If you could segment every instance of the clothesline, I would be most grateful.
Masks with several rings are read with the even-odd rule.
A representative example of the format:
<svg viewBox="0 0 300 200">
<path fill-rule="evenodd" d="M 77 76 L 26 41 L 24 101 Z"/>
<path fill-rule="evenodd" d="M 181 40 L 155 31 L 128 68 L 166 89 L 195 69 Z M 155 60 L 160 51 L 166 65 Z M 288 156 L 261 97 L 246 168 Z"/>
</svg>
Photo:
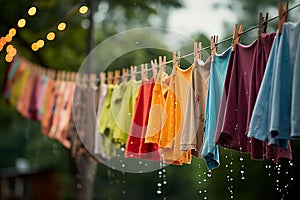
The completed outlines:
<svg viewBox="0 0 300 200">
<path fill-rule="evenodd" d="M 256 25 L 247 29 L 241 33 L 238 34 L 238 37 L 242 36 L 242 35 L 251 31 L 257 28 L 262 28 L 258 26 L 260 25 Z M 233 37 L 229 37 L 215 44 L 215 48 L 216 47 L 221 44 L 229 41 L 233 40 Z M 180 59 L 188 57 L 193 55 L 195 53 L 193 52 L 191 53 L 190 53 L 183 55 L 179 57 Z M 286 12 L 289 12 L 294 9 L 300 6 L 300 3 L 299 3 L 294 6 L 288 9 Z M 208 46 L 200 49 L 199 48 L 199 52 L 204 51 L 210 49 L 211 49 L 211 45 Z M 274 17 L 264 22 L 267 23 L 274 20 L 278 18 L 279 17 L 278 15 Z M 173 62 L 173 60 L 168 60 L 170 61 L 166 61 L 165 64 L 169 64 Z M 140 74 L 141 72 L 142 71 L 138 71 L 134 73 L 136 74 Z M 144 71 L 151 71 L 152 69 L 150 68 L 146 70 Z M 264 25 L 263 23 L 262 27 Z M 127 75 L 130 76 L 130 74 Z"/>
</svg>

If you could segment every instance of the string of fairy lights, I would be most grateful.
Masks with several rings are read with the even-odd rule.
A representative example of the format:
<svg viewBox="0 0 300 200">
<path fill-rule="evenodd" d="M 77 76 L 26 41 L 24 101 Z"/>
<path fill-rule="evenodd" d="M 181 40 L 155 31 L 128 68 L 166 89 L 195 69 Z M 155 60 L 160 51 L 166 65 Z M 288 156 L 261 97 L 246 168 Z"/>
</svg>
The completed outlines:
<svg viewBox="0 0 300 200">
<path fill-rule="evenodd" d="M 26 27 L 27 22 L 26 18 L 35 16 L 39 8 L 35 5 L 36 6 L 32 6 L 28 9 L 26 17 L 23 17 L 18 20 L 16 26 L 9 29 L 8 33 L 4 36 L 0 37 L 0 53 L 3 49 L 4 50 L 6 51 L 5 60 L 6 62 L 10 63 L 17 54 L 17 50 L 12 43 L 13 40 L 18 31 Z M 47 42 L 55 40 L 56 36 L 56 35 L 55 31 L 51 30 L 45 35 L 45 39 L 39 39 L 31 44 L 31 48 L 33 51 L 37 51 L 45 46 L 45 42 Z M 73 8 L 77 10 L 79 14 L 84 15 L 88 13 L 89 9 L 87 5 L 81 3 L 77 3 Z M 56 23 L 57 25 L 55 29 L 58 31 L 63 31 L 67 28 L 67 24 L 65 20 L 61 19 L 60 21 Z"/>
</svg>

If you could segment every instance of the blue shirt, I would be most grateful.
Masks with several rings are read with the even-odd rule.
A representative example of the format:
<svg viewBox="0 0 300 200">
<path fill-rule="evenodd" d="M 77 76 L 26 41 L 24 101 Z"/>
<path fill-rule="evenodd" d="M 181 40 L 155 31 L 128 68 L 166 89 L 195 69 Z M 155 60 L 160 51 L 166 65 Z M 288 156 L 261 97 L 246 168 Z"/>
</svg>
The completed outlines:
<svg viewBox="0 0 300 200">
<path fill-rule="evenodd" d="M 283 25 L 282 33 L 278 49 L 278 54 L 276 60 L 276 66 L 274 72 L 274 80 L 272 100 L 271 109 L 271 118 L 270 125 L 271 137 L 281 140 L 288 140 L 292 138 L 300 138 L 300 54 L 300 23 L 294 23 L 288 22 Z"/>
<path fill-rule="evenodd" d="M 202 150 L 201 154 L 205 160 L 208 169 L 212 169 L 219 166 L 219 156 L 218 145 L 214 144 L 214 139 L 215 131 L 217 123 L 217 119 L 219 108 L 225 80 L 227 68 L 229 60 L 231 53 L 231 47 L 221 54 L 216 54 L 214 62 L 211 62 L 210 77 L 208 85 L 208 91 L 206 103 L 205 129 L 204 136 L 204 141 Z"/>
</svg>

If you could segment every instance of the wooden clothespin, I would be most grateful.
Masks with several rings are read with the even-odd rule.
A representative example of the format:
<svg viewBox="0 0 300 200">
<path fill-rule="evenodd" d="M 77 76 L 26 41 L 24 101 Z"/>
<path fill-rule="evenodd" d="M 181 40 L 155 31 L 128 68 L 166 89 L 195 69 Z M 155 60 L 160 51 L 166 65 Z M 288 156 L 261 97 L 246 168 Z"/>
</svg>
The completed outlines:
<svg viewBox="0 0 300 200">
<path fill-rule="evenodd" d="M 193 51 L 194 57 L 194 65 L 192 66 L 196 67 L 197 65 L 197 61 L 199 53 L 198 44 L 197 42 L 194 42 L 194 53 Z"/>
<path fill-rule="evenodd" d="M 60 81 L 61 79 L 61 71 L 57 71 L 56 76 L 56 80 Z"/>
<path fill-rule="evenodd" d="M 166 56 L 163 56 L 163 64 L 165 70 L 166 67 Z"/>
<path fill-rule="evenodd" d="M 76 79 L 76 74 L 77 76 L 76 72 L 72 72 L 71 75 L 71 80 L 73 83 Z"/>
<path fill-rule="evenodd" d="M 135 66 L 131 66 L 131 80 L 136 80 L 136 73 L 137 67 Z"/>
<path fill-rule="evenodd" d="M 159 67 L 162 68 L 162 56 L 159 56 L 158 61 Z"/>
<path fill-rule="evenodd" d="M 122 68 L 122 83 L 125 83 L 127 80 L 127 75 L 126 68 Z"/>
<path fill-rule="evenodd" d="M 145 77 L 145 73 L 144 64 L 141 64 L 141 79 L 143 80 L 147 79 Z"/>
<path fill-rule="evenodd" d="M 112 84 L 113 72 L 109 71 L 107 73 L 107 84 Z"/>
<path fill-rule="evenodd" d="M 177 65 L 179 68 L 180 64 L 181 55 L 179 50 L 177 53 Z"/>
<path fill-rule="evenodd" d="M 88 74 L 82 74 L 82 86 L 83 88 L 87 88 L 88 86 L 87 82 L 88 84 Z"/>
<path fill-rule="evenodd" d="M 104 85 L 106 80 L 106 73 L 105 72 L 101 72 L 99 76 L 100 78 L 100 85 Z"/>
<path fill-rule="evenodd" d="M 267 12 L 265 17 L 264 18 L 261 12 L 260 13 L 259 17 L 258 32 L 258 42 L 262 41 L 261 40 L 260 36 L 261 36 L 262 33 L 266 33 L 268 20 L 268 12 Z"/>
<path fill-rule="evenodd" d="M 120 70 L 115 70 L 114 75 L 114 84 L 117 85 L 119 81 L 120 75 Z"/>
<path fill-rule="evenodd" d="M 61 80 L 65 81 L 66 79 L 66 71 L 62 71 L 61 74 Z"/>
<path fill-rule="evenodd" d="M 217 52 L 217 48 L 216 44 L 217 42 L 216 41 L 218 40 L 218 36 L 217 38 L 214 34 L 214 36 L 211 36 L 210 40 L 211 52 L 211 60 L 213 63 L 215 55 Z"/>
<path fill-rule="evenodd" d="M 153 60 L 151 60 L 151 67 L 154 80 L 156 80 L 157 70 L 157 64 L 156 66 Z"/>
<path fill-rule="evenodd" d="M 93 73 L 89 74 L 89 86 L 92 88 L 98 87 L 96 85 L 96 81 L 97 75 Z"/>
<path fill-rule="evenodd" d="M 242 32 L 243 26 L 241 25 L 239 26 L 239 30 L 238 28 L 238 24 L 235 24 L 234 26 L 234 30 L 232 40 L 233 38 L 232 45 L 232 51 L 235 51 L 236 47 L 237 44 L 240 43 L 240 40 Z"/>
<path fill-rule="evenodd" d="M 178 59 L 175 51 L 173 52 L 173 56 L 172 60 L 173 64 L 172 73 L 175 74 L 176 69 L 178 65 Z"/>
<path fill-rule="evenodd" d="M 199 51 L 198 55 L 198 59 L 202 60 L 200 59 L 202 59 L 201 55 L 202 49 L 202 42 L 199 42 L 198 45 L 198 53 Z"/>
<path fill-rule="evenodd" d="M 144 75 L 145 79 L 148 79 L 148 65 L 146 62 L 144 65 Z"/>
<path fill-rule="evenodd" d="M 286 3 L 285 10 L 283 7 L 283 3 L 281 2 L 278 3 L 278 14 L 279 12 L 278 16 L 279 20 L 278 21 L 278 33 L 281 34 L 282 32 L 282 28 L 284 23 L 287 22 L 288 16 L 288 0 Z"/>
</svg>

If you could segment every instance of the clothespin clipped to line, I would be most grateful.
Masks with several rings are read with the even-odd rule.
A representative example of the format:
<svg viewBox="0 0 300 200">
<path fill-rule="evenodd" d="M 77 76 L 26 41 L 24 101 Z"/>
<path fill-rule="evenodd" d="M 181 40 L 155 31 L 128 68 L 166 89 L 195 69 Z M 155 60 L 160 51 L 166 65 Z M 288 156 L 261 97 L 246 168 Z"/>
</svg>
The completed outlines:
<svg viewBox="0 0 300 200">
<path fill-rule="evenodd" d="M 197 66 L 197 60 L 201 59 L 201 54 L 202 44 L 203 43 L 199 42 L 200 43 L 194 42 L 194 67 Z"/>
<path fill-rule="evenodd" d="M 93 73 L 92 72 L 89 76 L 89 86 L 92 88 L 96 88 L 97 87 L 96 83 L 97 77 L 97 75 Z"/>
<path fill-rule="evenodd" d="M 173 52 L 173 73 L 175 73 L 176 68 L 179 67 L 180 63 L 180 51 L 178 51 L 176 56 L 176 52 Z"/>
<path fill-rule="evenodd" d="M 123 83 L 127 82 L 128 78 L 128 70 L 129 72 L 128 68 L 122 68 L 122 83 Z"/>
<path fill-rule="evenodd" d="M 278 3 L 278 19 L 279 17 L 278 22 L 278 33 L 281 34 L 282 32 L 282 28 L 284 23 L 287 22 L 288 16 L 288 1 L 287 1 L 285 6 L 285 10 L 283 7 L 283 3 L 281 2 Z"/>
<path fill-rule="evenodd" d="M 142 80 L 146 80 L 148 77 L 148 69 L 147 64 L 141 64 L 141 76 Z"/>
<path fill-rule="evenodd" d="M 114 85 L 117 85 L 119 82 L 120 74 L 120 70 L 115 70 L 114 73 Z"/>
<path fill-rule="evenodd" d="M 151 67 L 154 80 L 155 81 L 156 80 L 157 70 L 157 62 L 155 65 L 155 63 L 152 59 L 151 61 Z"/>
<path fill-rule="evenodd" d="M 80 85 L 84 88 L 87 88 L 88 86 L 87 81 L 88 83 L 88 74 L 82 74 L 82 80 L 81 78 L 82 82 L 81 81 L 82 85 Z"/>
<path fill-rule="evenodd" d="M 238 24 L 235 24 L 234 27 L 233 35 L 232 40 L 233 38 L 232 43 L 232 51 L 235 51 L 236 47 L 237 44 L 240 43 L 241 33 L 242 35 L 243 26 L 241 25 L 239 26 L 239 30 L 238 28 Z"/>
<path fill-rule="evenodd" d="M 106 80 L 106 73 L 105 72 L 101 72 L 99 76 L 100 76 L 100 85 L 104 85 Z"/>
<path fill-rule="evenodd" d="M 131 80 L 136 80 L 136 78 L 137 66 L 131 66 Z"/>
<path fill-rule="evenodd" d="M 218 35 L 214 35 L 212 36 L 211 37 L 211 41 L 210 39 L 211 46 L 210 44 L 211 48 L 211 60 L 213 63 L 214 59 L 216 53 L 217 55 L 218 49 L 218 45 L 217 47 L 218 39 Z"/>
<path fill-rule="evenodd" d="M 266 33 L 268 20 L 268 12 L 267 12 L 265 17 L 263 17 L 261 11 L 259 17 L 258 32 L 258 42 L 262 41 L 261 40 L 261 38 L 260 37 L 262 33 Z"/>
<path fill-rule="evenodd" d="M 113 72 L 109 71 L 107 73 L 107 84 L 112 84 Z"/>
</svg>

